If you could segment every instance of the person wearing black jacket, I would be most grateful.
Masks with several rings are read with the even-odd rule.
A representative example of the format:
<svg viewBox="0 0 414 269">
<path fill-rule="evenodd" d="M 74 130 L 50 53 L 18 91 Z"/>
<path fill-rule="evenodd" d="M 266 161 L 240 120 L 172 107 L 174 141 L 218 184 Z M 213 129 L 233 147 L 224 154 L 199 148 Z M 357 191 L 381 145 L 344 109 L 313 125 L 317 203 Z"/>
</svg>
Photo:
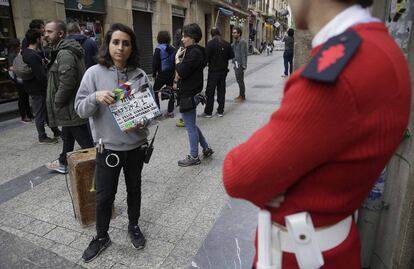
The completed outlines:
<svg viewBox="0 0 414 269">
<path fill-rule="evenodd" d="M 208 77 L 206 91 L 207 100 L 204 112 L 202 115 L 207 118 L 211 118 L 214 106 L 214 100 L 215 90 L 217 87 L 217 100 L 218 104 L 217 113 L 218 117 L 223 117 L 225 101 L 226 87 L 226 79 L 228 71 L 228 61 L 234 58 L 234 53 L 229 42 L 225 41 L 221 36 L 220 30 L 217 28 L 212 28 L 210 33 L 213 38 L 207 43 L 206 50 L 206 59 L 209 67 L 208 72 Z"/>
<path fill-rule="evenodd" d="M 18 94 L 18 105 L 19 113 L 21 117 L 21 121 L 24 123 L 31 123 L 34 117 L 31 109 L 29 100 L 29 96 L 25 90 L 22 79 L 17 77 L 13 70 L 13 62 L 17 55 L 21 53 L 20 39 L 15 38 L 11 38 L 8 44 L 8 51 L 9 77 L 13 82 L 17 90 Z"/>
<path fill-rule="evenodd" d="M 190 147 L 190 154 L 182 160 L 178 161 L 178 165 L 184 167 L 201 164 L 198 154 L 198 144 L 202 145 L 204 158 L 211 156 L 214 152 L 210 147 L 198 126 L 196 124 L 196 107 L 200 99 L 196 97 L 203 90 L 203 70 L 205 66 L 205 55 L 204 48 L 196 44 L 202 39 L 202 33 L 200 28 L 197 24 L 194 23 L 184 26 L 182 39 L 184 47 L 176 53 L 176 70 L 180 80 L 173 83 L 178 83 L 178 95 L 180 99 L 180 110 L 188 134 Z M 187 104 L 185 110 L 183 104 Z"/>
<path fill-rule="evenodd" d="M 153 58 L 152 75 L 155 80 L 153 88 L 155 95 L 155 100 L 159 109 L 160 107 L 159 92 L 164 85 L 172 87 L 174 79 L 175 73 L 175 64 L 174 60 L 175 56 L 175 48 L 170 45 L 171 39 L 170 35 L 168 31 L 160 31 L 157 36 L 158 45 L 154 52 Z M 173 117 L 174 115 L 173 111 L 174 109 L 174 96 L 170 96 L 166 117 Z"/>
<path fill-rule="evenodd" d="M 57 127 L 52 127 L 51 129 L 54 135 L 54 138 L 49 138 L 45 131 L 45 126 L 48 122 L 47 116 L 46 101 L 47 77 L 45 66 L 43 65 L 42 52 L 39 50 L 41 46 L 42 32 L 36 29 L 29 29 L 25 35 L 28 45 L 28 47 L 22 51 L 23 60 L 31 69 L 34 77 L 28 80 L 23 80 L 24 88 L 31 98 L 33 111 L 35 115 L 35 122 L 40 144 L 53 144 L 58 142 L 57 138 L 60 137 L 61 133 Z"/>
<path fill-rule="evenodd" d="M 97 59 L 98 47 L 95 41 L 86 36 L 81 34 L 80 25 L 76 22 L 72 22 L 67 24 L 67 32 L 68 34 L 67 39 L 72 39 L 78 41 L 81 45 L 84 50 L 85 56 L 85 68 L 87 69 L 92 66 L 96 64 L 97 64 Z"/>
</svg>

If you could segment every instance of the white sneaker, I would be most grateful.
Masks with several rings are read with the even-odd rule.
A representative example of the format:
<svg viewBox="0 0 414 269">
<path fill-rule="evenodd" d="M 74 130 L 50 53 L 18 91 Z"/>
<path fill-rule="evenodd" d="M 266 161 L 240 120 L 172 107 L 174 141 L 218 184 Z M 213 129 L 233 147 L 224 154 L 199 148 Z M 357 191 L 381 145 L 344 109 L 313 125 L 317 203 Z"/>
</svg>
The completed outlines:
<svg viewBox="0 0 414 269">
<path fill-rule="evenodd" d="M 50 170 L 56 171 L 62 174 L 67 174 L 67 167 L 59 162 L 59 159 L 57 159 L 49 163 L 47 163 L 46 162 L 45 167 Z"/>
<path fill-rule="evenodd" d="M 219 118 L 225 116 L 223 114 L 217 113 L 217 115 Z"/>
</svg>

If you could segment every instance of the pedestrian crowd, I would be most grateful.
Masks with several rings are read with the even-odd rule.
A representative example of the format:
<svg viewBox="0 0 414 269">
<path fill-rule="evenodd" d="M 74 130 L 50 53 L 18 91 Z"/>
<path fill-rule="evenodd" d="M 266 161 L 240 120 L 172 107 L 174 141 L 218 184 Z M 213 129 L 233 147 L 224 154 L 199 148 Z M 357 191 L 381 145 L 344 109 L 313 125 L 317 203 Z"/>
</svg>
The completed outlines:
<svg viewBox="0 0 414 269">
<path fill-rule="evenodd" d="M 186 128 L 189 142 L 189 154 L 178 161 L 178 166 L 185 167 L 200 164 L 199 149 L 200 144 L 203 158 L 209 158 L 214 152 L 211 146 L 196 122 L 197 116 L 212 119 L 216 94 L 218 106 L 216 115 L 220 118 L 224 116 L 226 88 L 226 78 L 229 71 L 229 63 L 231 59 L 240 91 L 235 102 L 243 102 L 247 99 L 244 81 L 244 73 L 247 67 L 247 42 L 241 38 L 242 32 L 239 27 L 234 27 L 232 33 L 234 41 L 232 45 L 224 39 L 221 32 L 218 28 L 211 29 L 211 39 L 204 48 L 198 44 L 202 38 L 202 32 L 199 25 L 191 23 L 176 31 L 172 39 L 169 31 L 159 31 L 157 38 L 158 44 L 154 52 L 152 71 L 153 84 L 145 72 L 139 68 L 139 60 L 135 34 L 131 28 L 120 23 L 113 24 L 106 34 L 102 45 L 98 48 L 97 43 L 82 32 L 78 22 L 66 23 L 60 20 L 47 21 L 33 20 L 30 24 L 21 45 L 18 38 L 10 42 L 11 54 L 9 73 L 19 91 L 19 108 L 23 122 L 31 122 L 34 118 L 39 144 L 54 144 L 62 140 L 62 148 L 56 159 L 44 165 L 52 171 L 64 174 L 68 173 L 68 153 L 74 150 L 75 140 L 82 149 L 101 145 L 102 149 L 96 152 L 96 235 L 85 250 L 82 257 L 85 262 L 89 262 L 98 256 L 111 242 L 108 234 L 109 224 L 121 169 L 124 172 L 128 196 L 127 200 L 129 224 L 128 229 L 132 245 L 137 249 L 144 248 L 146 241 L 138 225 L 141 203 L 141 173 L 148 150 L 149 120 L 123 132 L 118 126 L 108 106 L 115 103 L 117 98 L 112 90 L 136 77 L 140 85 L 146 85 L 153 95 L 155 102 L 159 109 L 161 100 L 168 100 L 168 107 L 164 117 L 173 119 L 176 106 L 181 114 L 176 126 Z M 203 70 L 208 65 L 208 76 L 205 94 L 202 94 L 204 83 Z M 195 114 L 199 103 L 205 105 L 204 112 L 200 115 Z M 54 137 L 48 137 L 45 126 L 51 129 Z"/>
</svg>

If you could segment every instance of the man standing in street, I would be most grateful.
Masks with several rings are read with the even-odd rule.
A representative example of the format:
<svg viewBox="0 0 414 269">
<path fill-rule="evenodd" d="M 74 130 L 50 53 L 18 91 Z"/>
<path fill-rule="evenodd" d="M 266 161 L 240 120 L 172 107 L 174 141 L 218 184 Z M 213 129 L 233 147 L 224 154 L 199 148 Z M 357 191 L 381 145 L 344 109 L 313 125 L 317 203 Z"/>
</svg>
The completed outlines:
<svg viewBox="0 0 414 269">
<path fill-rule="evenodd" d="M 226 79 L 228 71 L 228 61 L 234 58 L 234 53 L 230 44 L 221 37 L 220 29 L 216 28 L 212 28 L 211 31 L 212 40 L 208 42 L 205 50 L 206 52 L 206 59 L 209 67 L 208 72 L 208 77 L 206 91 L 207 100 L 204 112 L 202 115 L 207 118 L 211 118 L 214 105 L 214 100 L 215 90 L 217 86 L 217 100 L 218 104 L 217 113 L 218 117 L 223 117 L 224 111 L 226 88 Z"/>
<path fill-rule="evenodd" d="M 235 72 L 236 80 L 239 86 L 239 96 L 235 98 L 235 102 L 244 102 L 246 99 L 245 95 L 244 72 L 247 67 L 247 62 L 248 48 L 247 44 L 245 40 L 241 38 L 242 32 L 241 27 L 234 27 L 232 31 L 232 35 L 234 39 L 232 46 L 234 53 L 235 57 L 233 59 L 234 68 Z"/>
<path fill-rule="evenodd" d="M 85 58 L 85 65 L 86 69 L 87 69 L 97 63 L 97 56 L 98 48 L 96 42 L 90 38 L 85 35 L 82 35 L 81 32 L 79 24 L 76 22 L 72 22 L 67 24 L 68 39 L 73 39 L 79 42 L 84 50 Z"/>
<path fill-rule="evenodd" d="M 22 56 L 23 60 L 31 69 L 33 75 L 31 79 L 23 80 L 24 90 L 30 95 L 32 103 L 33 111 L 35 115 L 35 121 L 39 142 L 41 144 L 53 144 L 58 142 L 57 138 L 60 137 L 61 133 L 57 127 L 51 127 L 51 129 L 54 134 L 54 139 L 48 137 L 45 131 L 45 125 L 48 121 L 47 117 L 46 100 L 47 78 L 46 70 L 42 60 L 41 42 L 43 33 L 39 30 L 35 29 L 29 29 L 26 34 L 25 39 L 28 45 L 28 47 L 22 51 Z"/>
<path fill-rule="evenodd" d="M 62 126 L 62 130 L 63 148 L 59 158 L 53 162 L 45 164 L 47 168 L 61 173 L 67 173 L 67 152 L 73 151 L 75 139 L 82 148 L 89 148 L 94 146 L 87 122 L 87 119 L 81 119 L 76 112 L 74 108 L 75 97 L 85 70 L 84 57 L 84 52 L 82 47 L 77 41 L 70 39 L 65 39 L 66 33 L 66 24 L 62 21 L 56 20 L 47 23 L 45 27 L 45 39 L 52 48 L 50 62 L 48 66 L 47 107 L 50 126 Z"/>
</svg>

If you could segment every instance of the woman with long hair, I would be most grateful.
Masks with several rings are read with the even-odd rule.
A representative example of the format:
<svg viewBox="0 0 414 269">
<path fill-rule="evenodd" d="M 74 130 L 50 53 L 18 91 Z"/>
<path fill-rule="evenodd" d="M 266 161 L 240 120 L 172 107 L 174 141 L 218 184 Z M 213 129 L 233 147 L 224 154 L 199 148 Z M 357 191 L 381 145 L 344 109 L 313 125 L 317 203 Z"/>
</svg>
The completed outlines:
<svg viewBox="0 0 414 269">
<path fill-rule="evenodd" d="M 82 258 L 86 262 L 90 262 L 100 254 L 111 242 L 108 233 L 109 225 L 112 212 L 112 205 L 115 199 L 121 168 L 124 174 L 127 192 L 128 218 L 129 220 L 128 231 L 133 247 L 137 249 L 143 249 L 146 241 L 138 225 L 138 220 L 140 216 L 141 196 L 141 173 L 145 156 L 149 131 L 144 124 L 123 132 L 118 126 L 108 106 L 115 103 L 115 96 L 111 91 L 134 77 L 140 85 L 151 87 L 147 76 L 144 71 L 139 68 L 138 53 L 135 34 L 130 27 L 118 23 L 112 25 L 105 37 L 99 52 L 98 64 L 89 68 L 85 73 L 76 97 L 75 106 L 76 111 L 81 117 L 90 119 L 92 134 L 96 144 L 99 140 L 103 144 L 97 152 L 96 157 L 96 235 L 84 252 Z"/>
</svg>

